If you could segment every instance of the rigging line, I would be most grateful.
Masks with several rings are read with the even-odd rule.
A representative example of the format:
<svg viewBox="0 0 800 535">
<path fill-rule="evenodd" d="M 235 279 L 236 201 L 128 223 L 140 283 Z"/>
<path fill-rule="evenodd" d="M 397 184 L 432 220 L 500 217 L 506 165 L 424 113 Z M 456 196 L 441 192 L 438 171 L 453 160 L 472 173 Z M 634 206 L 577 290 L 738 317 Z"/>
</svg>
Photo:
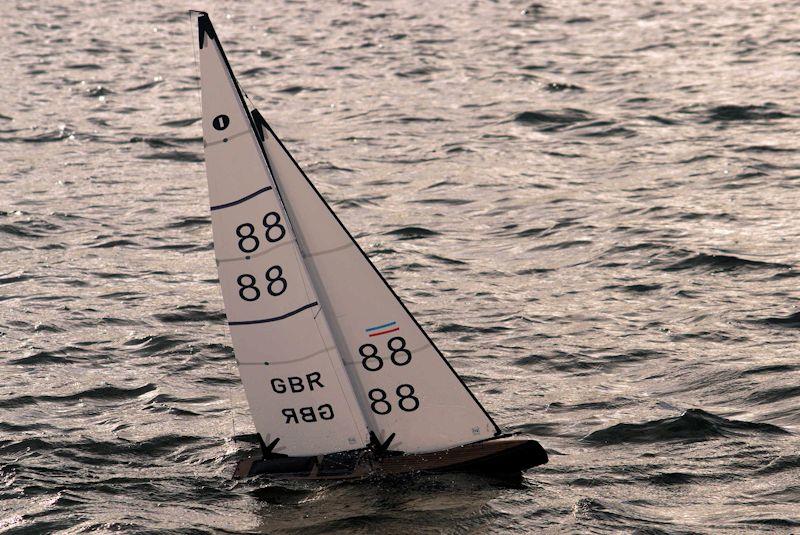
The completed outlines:
<svg viewBox="0 0 800 535">
<path fill-rule="evenodd" d="M 246 91 L 242 90 L 243 95 L 246 100 L 251 106 L 253 109 L 257 107 L 255 105 L 253 102 L 250 98 Z"/>
</svg>

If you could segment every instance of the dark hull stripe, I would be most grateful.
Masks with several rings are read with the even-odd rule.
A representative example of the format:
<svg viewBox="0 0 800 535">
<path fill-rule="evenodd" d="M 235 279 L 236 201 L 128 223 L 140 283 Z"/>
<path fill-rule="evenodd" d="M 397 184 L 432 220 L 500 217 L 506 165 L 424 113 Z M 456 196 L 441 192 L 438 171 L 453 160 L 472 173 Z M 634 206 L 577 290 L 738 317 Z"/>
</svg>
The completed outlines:
<svg viewBox="0 0 800 535">
<path fill-rule="evenodd" d="M 269 318 L 256 320 L 238 321 L 229 321 L 228 324 L 232 326 L 237 325 L 244 325 L 257 324 L 277 321 L 288 318 L 301 312 L 307 309 L 319 305 L 316 301 L 296 309 L 280 316 Z"/>
<path fill-rule="evenodd" d="M 223 204 L 212 206 L 210 208 L 212 211 L 229 207 L 237 205 L 253 198 L 272 189 L 272 186 L 267 186 L 254 192 L 240 199 Z"/>
</svg>

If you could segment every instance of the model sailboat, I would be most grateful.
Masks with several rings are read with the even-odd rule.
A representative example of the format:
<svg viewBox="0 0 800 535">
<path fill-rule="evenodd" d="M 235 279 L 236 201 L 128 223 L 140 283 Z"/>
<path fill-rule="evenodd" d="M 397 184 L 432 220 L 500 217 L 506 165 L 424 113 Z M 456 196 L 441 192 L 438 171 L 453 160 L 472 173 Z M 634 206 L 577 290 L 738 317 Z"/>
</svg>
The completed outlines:
<svg viewBox="0 0 800 535">
<path fill-rule="evenodd" d="M 517 471 L 547 462 L 547 454 L 534 439 L 504 436 L 339 220 L 258 111 L 248 108 L 207 13 L 191 12 L 197 24 L 203 112 L 202 122 L 215 251 L 226 313 L 238 366 L 261 445 L 261 456 L 240 461 L 236 476 L 261 474 L 297 478 L 344 478 L 422 470 L 471 470 Z"/>
</svg>

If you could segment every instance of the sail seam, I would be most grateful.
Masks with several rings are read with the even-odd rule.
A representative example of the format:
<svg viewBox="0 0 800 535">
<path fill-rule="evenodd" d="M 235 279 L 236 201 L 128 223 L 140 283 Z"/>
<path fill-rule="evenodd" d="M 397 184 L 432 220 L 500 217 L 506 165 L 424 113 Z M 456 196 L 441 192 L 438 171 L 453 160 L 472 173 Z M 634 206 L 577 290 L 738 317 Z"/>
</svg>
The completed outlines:
<svg viewBox="0 0 800 535">
<path fill-rule="evenodd" d="M 255 259 L 272 252 L 279 248 L 294 242 L 296 241 L 293 239 L 289 239 L 285 240 L 282 240 L 281 243 L 262 252 L 255 255 L 248 255 L 244 256 L 227 258 L 223 259 L 217 259 L 217 264 L 239 261 Z"/>
<path fill-rule="evenodd" d="M 337 247 L 329 249 L 322 250 L 317 252 L 308 252 L 302 255 L 304 258 L 308 258 L 328 254 L 334 252 L 340 251 L 352 246 L 352 243 L 347 243 L 347 244 Z"/>
<path fill-rule="evenodd" d="M 335 347 L 325 347 L 325 348 L 305 356 L 290 360 L 278 361 L 245 362 L 237 361 L 237 365 L 268 365 L 272 366 L 277 365 L 288 364 L 300 362 L 314 357 L 335 349 Z"/>
<path fill-rule="evenodd" d="M 204 147 L 211 147 L 219 144 L 226 143 L 232 140 L 242 136 L 250 133 L 249 129 L 238 133 L 224 138 L 217 141 L 209 142 L 204 142 Z"/>
<path fill-rule="evenodd" d="M 278 321 L 282 320 L 297 314 L 305 310 L 318 305 L 318 302 L 314 301 L 297 309 L 276 317 L 254 320 L 233 321 L 229 321 L 228 325 L 232 326 L 241 325 L 247 325 L 264 323 Z"/>
<path fill-rule="evenodd" d="M 273 189 L 272 186 L 266 186 L 246 196 L 236 200 L 226 203 L 218 205 L 211 206 L 210 209 L 212 211 L 226 208 L 234 206 L 240 204 L 249 200 L 257 196 Z"/>
</svg>

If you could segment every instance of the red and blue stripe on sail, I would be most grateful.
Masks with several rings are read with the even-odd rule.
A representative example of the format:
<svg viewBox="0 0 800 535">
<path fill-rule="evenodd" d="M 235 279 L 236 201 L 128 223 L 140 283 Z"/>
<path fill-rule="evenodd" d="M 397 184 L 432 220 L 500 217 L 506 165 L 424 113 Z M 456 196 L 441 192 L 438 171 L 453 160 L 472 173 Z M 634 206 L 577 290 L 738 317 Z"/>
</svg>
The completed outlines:
<svg viewBox="0 0 800 535">
<path fill-rule="evenodd" d="M 378 336 L 398 331 L 399 328 L 396 321 L 392 321 L 388 323 L 367 328 L 365 331 L 368 335 L 370 337 Z"/>
</svg>

